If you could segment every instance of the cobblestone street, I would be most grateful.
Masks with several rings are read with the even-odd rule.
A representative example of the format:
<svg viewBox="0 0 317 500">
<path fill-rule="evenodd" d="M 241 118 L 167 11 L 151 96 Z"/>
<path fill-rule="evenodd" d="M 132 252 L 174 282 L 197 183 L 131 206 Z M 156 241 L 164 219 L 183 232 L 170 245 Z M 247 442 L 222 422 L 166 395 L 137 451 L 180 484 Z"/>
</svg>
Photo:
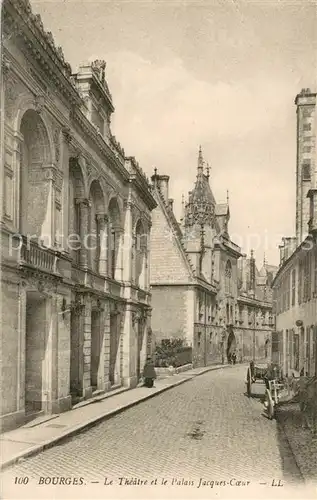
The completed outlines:
<svg viewBox="0 0 317 500">
<path fill-rule="evenodd" d="M 254 487 L 273 490 L 272 499 L 279 488 L 270 488 L 273 481 L 292 486 L 302 482 L 295 460 L 276 421 L 270 421 L 262 415 L 262 404 L 259 398 L 247 398 L 245 394 L 245 365 L 207 373 L 138 405 L 55 447 L 22 462 L 3 473 L 3 488 L 12 486 L 15 477 L 29 477 L 29 483 L 38 484 L 42 477 L 82 477 L 84 482 L 91 485 L 93 481 L 103 484 L 106 477 L 118 486 L 120 478 L 139 478 L 150 481 L 154 478 L 173 480 L 192 482 L 181 486 L 195 486 L 197 491 L 210 488 L 210 484 L 197 488 L 201 478 L 206 481 L 226 481 L 229 490 L 238 481 L 250 481 Z M 241 496 L 245 497 L 245 486 L 240 485 Z"/>
</svg>

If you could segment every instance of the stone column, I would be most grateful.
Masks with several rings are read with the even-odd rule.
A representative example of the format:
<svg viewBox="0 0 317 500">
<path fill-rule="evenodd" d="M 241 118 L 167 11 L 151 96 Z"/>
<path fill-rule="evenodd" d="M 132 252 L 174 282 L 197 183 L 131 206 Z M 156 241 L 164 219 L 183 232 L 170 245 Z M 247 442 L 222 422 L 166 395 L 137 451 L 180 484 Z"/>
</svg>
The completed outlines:
<svg viewBox="0 0 317 500">
<path fill-rule="evenodd" d="M 57 410 L 56 405 L 58 385 L 58 375 L 57 370 L 58 362 L 58 341 L 57 332 L 58 328 L 57 321 L 57 296 L 52 296 L 47 299 L 46 304 L 46 320 L 45 324 L 46 328 L 45 336 L 46 340 L 45 359 L 45 367 L 43 379 L 43 406 L 46 413 L 52 413 Z"/>
<path fill-rule="evenodd" d="M 109 231 L 108 224 L 108 218 L 106 214 L 97 214 L 96 219 L 97 217 L 97 231 L 99 254 L 98 256 L 99 260 L 98 271 L 102 276 L 107 277 L 108 273 L 108 243 L 109 245 L 108 236 Z"/>
<path fill-rule="evenodd" d="M 20 195 L 21 197 L 20 188 L 21 165 L 22 157 L 22 150 L 23 136 L 19 132 L 15 132 L 14 141 L 14 151 L 13 164 L 14 174 L 12 178 L 13 186 L 13 223 L 15 228 L 21 231 L 20 222 L 20 216 L 21 218 L 20 209 Z"/>
<path fill-rule="evenodd" d="M 24 413 L 25 407 L 25 366 L 26 362 L 25 358 L 26 322 L 26 303 L 27 299 L 26 290 L 24 283 L 19 286 L 19 296 L 18 319 L 18 361 L 17 359 L 18 380 L 17 410 Z"/>
<path fill-rule="evenodd" d="M 124 257 L 125 242 L 124 241 L 124 233 L 122 228 L 120 227 L 119 227 L 115 229 L 115 233 L 116 237 L 115 239 L 116 247 L 116 252 L 115 252 L 117 256 L 115 272 L 115 280 L 120 281 L 124 280 L 123 279 Z"/>
<path fill-rule="evenodd" d="M 88 230 L 89 211 L 90 203 L 88 199 L 77 199 L 75 203 L 79 205 L 79 211 L 80 243 L 80 256 L 79 263 L 80 261 L 80 266 L 87 270 L 88 267 L 88 254 L 87 249 L 85 244 L 86 240 L 85 236 L 86 237 Z"/>
<path fill-rule="evenodd" d="M 100 360 L 100 364 L 102 372 L 104 390 L 106 391 L 110 389 L 111 384 L 109 379 L 110 359 L 110 302 L 105 302 L 105 308 L 103 314 L 103 335 L 102 348 L 101 346 L 102 352 L 102 359 Z"/>
<path fill-rule="evenodd" d="M 68 129 L 63 129 L 62 132 L 61 164 L 64 179 L 62 193 L 62 210 L 61 243 L 62 247 L 64 251 L 69 252 L 69 249 L 67 243 L 69 231 L 69 202 L 70 204 L 69 195 L 69 145 L 71 141 L 71 137 Z"/>
<path fill-rule="evenodd" d="M 83 327 L 84 338 L 83 349 L 84 360 L 83 375 L 83 398 L 87 399 L 92 396 L 91 377 L 91 301 L 90 297 L 86 297 L 85 301 L 85 305 Z"/>
<path fill-rule="evenodd" d="M 124 282 L 131 282 L 133 278 L 133 271 L 132 267 L 134 266 L 134 261 L 132 253 L 134 251 L 133 246 L 134 244 L 132 230 L 132 208 L 133 206 L 131 201 L 128 201 L 126 204 L 125 222 L 123 238 L 123 278 L 122 278 Z"/>
<path fill-rule="evenodd" d="M 137 385 L 136 368 L 136 334 L 134 330 L 133 321 L 133 317 L 132 306 L 128 304 L 126 308 L 124 319 L 123 338 L 123 363 L 122 370 L 123 382 L 126 387 L 132 388 Z"/>
<path fill-rule="evenodd" d="M 55 192 L 54 179 L 56 175 L 55 172 L 56 168 L 52 165 L 47 165 L 42 167 L 43 168 L 44 176 L 43 187 L 42 189 L 45 193 L 45 185 L 47 185 L 47 192 L 46 209 L 45 218 L 41 228 L 40 238 L 44 245 L 49 247 L 54 246 L 55 240 Z"/>
</svg>

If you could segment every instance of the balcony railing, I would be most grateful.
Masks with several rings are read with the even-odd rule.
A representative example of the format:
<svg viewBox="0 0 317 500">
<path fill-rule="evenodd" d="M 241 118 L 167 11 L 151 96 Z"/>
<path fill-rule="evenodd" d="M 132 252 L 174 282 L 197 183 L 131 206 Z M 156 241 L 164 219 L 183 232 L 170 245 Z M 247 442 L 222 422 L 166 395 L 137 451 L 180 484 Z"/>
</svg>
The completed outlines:
<svg viewBox="0 0 317 500">
<path fill-rule="evenodd" d="M 47 248 L 43 248 L 38 245 L 38 243 L 30 241 L 23 241 L 20 252 L 20 264 L 25 264 L 33 266 L 38 269 L 51 273 L 56 273 L 56 265 L 57 259 L 55 251 L 51 249 Z"/>
</svg>

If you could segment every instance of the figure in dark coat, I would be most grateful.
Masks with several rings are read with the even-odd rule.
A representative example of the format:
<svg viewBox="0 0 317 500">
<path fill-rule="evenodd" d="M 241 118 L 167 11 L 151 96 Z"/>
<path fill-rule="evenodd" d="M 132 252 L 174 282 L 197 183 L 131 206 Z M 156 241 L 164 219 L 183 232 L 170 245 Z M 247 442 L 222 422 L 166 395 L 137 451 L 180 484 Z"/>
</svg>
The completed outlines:
<svg viewBox="0 0 317 500">
<path fill-rule="evenodd" d="M 149 388 L 153 387 L 154 383 L 154 381 L 156 378 L 156 374 L 153 361 L 152 361 L 151 357 L 148 357 L 143 370 L 144 385 Z"/>
</svg>

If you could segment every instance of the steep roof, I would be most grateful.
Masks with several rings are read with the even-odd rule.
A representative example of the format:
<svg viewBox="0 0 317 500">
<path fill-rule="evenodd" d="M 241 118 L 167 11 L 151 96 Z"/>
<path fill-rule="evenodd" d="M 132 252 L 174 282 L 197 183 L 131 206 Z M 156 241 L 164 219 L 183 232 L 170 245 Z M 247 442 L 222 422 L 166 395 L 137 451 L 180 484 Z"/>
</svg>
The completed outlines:
<svg viewBox="0 0 317 500">
<path fill-rule="evenodd" d="M 195 277 L 195 273 L 194 268 L 187 254 L 183 241 L 183 235 L 180 227 L 171 208 L 164 198 L 159 186 L 154 184 L 153 189 L 153 194 L 157 202 L 158 206 L 152 213 L 152 233 L 151 238 L 156 243 L 152 245 L 151 258 L 155 264 L 152 268 L 153 282 L 163 282 L 170 281 L 182 283 L 185 281 L 192 281 Z M 155 270 L 158 270 L 158 277 L 155 276 Z M 157 259 L 161 262 L 158 265 Z"/>
</svg>

